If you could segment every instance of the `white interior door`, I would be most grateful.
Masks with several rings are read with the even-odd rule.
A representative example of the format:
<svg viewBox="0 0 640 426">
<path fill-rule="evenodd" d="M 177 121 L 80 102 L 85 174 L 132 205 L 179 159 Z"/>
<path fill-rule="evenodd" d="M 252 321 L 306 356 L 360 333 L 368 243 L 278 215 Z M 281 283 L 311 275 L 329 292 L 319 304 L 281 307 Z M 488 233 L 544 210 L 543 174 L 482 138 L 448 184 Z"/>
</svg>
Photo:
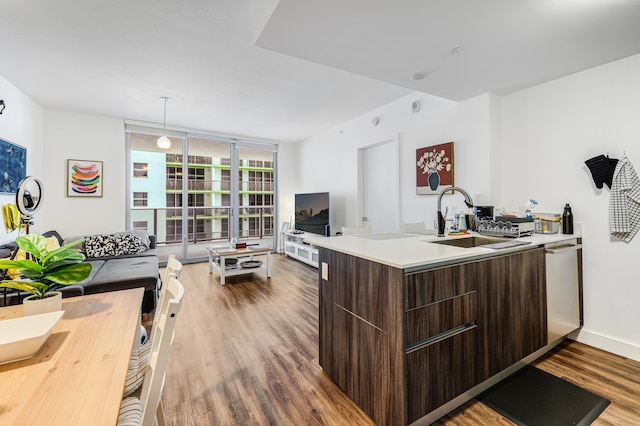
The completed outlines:
<svg viewBox="0 0 640 426">
<path fill-rule="evenodd" d="M 398 147 L 397 140 L 390 140 L 360 149 L 360 194 L 360 207 L 362 226 L 370 226 L 373 232 L 393 232 L 398 231 L 400 226 L 399 217 L 398 158 Z"/>
</svg>

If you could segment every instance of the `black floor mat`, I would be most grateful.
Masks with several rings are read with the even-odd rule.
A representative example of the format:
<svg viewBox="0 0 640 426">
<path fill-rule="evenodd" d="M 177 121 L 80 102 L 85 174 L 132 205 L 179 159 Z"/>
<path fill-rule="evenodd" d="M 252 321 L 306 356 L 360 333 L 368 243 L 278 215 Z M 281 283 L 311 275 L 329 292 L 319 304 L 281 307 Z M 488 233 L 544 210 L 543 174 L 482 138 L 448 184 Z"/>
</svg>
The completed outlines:
<svg viewBox="0 0 640 426">
<path fill-rule="evenodd" d="M 610 403 L 610 401 L 586 390 L 534 367 L 527 366 L 498 383 L 477 397 L 477 399 L 517 424 L 524 426 L 541 426 L 590 425 Z"/>
</svg>

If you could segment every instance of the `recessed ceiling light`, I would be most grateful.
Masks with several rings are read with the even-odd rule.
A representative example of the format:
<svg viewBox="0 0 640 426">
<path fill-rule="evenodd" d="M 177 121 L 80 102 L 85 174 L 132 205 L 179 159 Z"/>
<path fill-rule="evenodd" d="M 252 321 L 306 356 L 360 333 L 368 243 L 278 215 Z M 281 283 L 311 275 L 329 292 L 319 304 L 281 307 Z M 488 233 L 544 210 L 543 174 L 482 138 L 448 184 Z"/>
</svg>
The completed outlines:
<svg viewBox="0 0 640 426">
<path fill-rule="evenodd" d="M 410 78 L 413 80 L 422 80 L 426 78 L 429 74 L 428 72 L 417 72 L 413 74 L 412 74 Z"/>
</svg>

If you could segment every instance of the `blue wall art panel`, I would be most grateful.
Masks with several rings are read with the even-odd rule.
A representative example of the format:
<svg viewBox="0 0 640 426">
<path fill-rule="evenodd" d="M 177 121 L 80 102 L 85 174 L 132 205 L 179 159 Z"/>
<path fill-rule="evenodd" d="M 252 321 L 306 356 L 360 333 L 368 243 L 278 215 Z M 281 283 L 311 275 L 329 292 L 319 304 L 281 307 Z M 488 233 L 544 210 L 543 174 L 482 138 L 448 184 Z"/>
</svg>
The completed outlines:
<svg viewBox="0 0 640 426">
<path fill-rule="evenodd" d="M 0 138 L 0 193 L 16 193 L 19 184 L 22 179 L 26 177 L 26 148 L 22 147 Z"/>
</svg>

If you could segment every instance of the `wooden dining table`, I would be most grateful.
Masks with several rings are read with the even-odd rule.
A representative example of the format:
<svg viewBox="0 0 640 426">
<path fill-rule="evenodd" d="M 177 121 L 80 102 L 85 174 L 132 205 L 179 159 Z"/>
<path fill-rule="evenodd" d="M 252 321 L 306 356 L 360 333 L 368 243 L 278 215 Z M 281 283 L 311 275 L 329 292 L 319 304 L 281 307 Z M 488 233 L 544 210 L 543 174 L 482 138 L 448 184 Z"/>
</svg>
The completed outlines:
<svg viewBox="0 0 640 426">
<path fill-rule="evenodd" d="M 139 342 L 143 288 L 132 289 L 63 299 L 64 315 L 54 327 L 50 336 L 40 349 L 29 359 L 0 365 L 0 425 L 115 425 L 118 415 L 131 352 L 134 342 Z M 0 308 L 0 321 L 22 316 L 22 304 Z"/>
</svg>

